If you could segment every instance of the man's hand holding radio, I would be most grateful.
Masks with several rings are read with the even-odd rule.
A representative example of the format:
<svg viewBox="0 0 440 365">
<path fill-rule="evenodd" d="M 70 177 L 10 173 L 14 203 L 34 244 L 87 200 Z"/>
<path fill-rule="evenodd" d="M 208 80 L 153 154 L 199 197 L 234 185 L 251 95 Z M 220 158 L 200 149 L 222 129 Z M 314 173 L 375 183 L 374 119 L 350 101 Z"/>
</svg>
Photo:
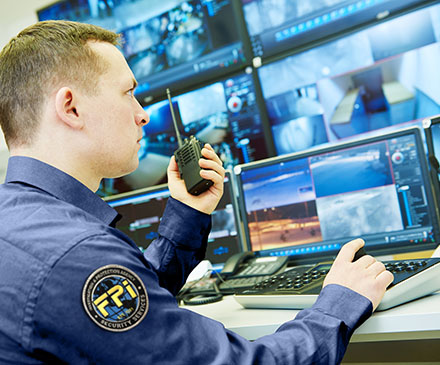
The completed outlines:
<svg viewBox="0 0 440 365">
<path fill-rule="evenodd" d="M 199 166 L 201 167 L 200 176 L 205 179 L 213 181 L 214 184 L 205 192 L 197 196 L 192 195 L 188 193 L 184 182 L 180 177 L 179 169 L 175 160 L 174 155 L 171 159 L 167 170 L 168 180 L 168 184 L 171 195 L 174 199 L 178 200 L 195 209 L 207 214 L 211 214 L 214 210 L 223 194 L 223 190 L 225 171 L 222 166 L 222 162 L 213 149 L 209 144 L 205 144 L 201 151 L 203 158 L 199 160 Z"/>
</svg>

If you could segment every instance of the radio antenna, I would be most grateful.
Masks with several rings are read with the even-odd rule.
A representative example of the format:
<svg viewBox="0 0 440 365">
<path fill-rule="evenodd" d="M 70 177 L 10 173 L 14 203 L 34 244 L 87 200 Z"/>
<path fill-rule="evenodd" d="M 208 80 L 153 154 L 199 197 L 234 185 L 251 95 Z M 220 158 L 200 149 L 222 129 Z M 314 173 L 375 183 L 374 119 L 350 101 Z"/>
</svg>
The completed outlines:
<svg viewBox="0 0 440 365">
<path fill-rule="evenodd" d="M 174 112 L 174 109 L 172 104 L 170 92 L 169 88 L 167 88 L 166 91 L 169 103 L 169 105 L 173 122 L 177 138 L 179 147 L 182 147 L 182 140 L 178 128 Z"/>
</svg>

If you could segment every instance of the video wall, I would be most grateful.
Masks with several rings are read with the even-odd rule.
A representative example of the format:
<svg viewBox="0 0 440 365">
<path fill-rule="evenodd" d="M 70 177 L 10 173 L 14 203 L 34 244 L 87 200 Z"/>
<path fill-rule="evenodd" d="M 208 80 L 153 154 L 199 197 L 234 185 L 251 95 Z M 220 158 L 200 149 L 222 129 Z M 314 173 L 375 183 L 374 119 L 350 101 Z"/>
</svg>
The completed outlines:
<svg viewBox="0 0 440 365">
<path fill-rule="evenodd" d="M 166 168 L 170 157 L 178 146 L 165 91 L 170 87 L 179 130 L 183 137 L 196 136 L 200 141 L 211 143 L 227 167 L 304 150 L 367 134 L 379 134 L 389 130 L 420 123 L 423 118 L 440 113 L 440 69 L 436 66 L 440 55 L 440 7 L 435 1 L 411 0 L 325 0 L 308 1 L 288 0 L 168 0 L 158 1 L 136 0 L 65 0 L 56 2 L 38 11 L 39 20 L 66 19 L 93 23 L 121 33 L 123 41 L 120 47 L 139 83 L 135 94 L 150 116 L 150 123 L 144 128 L 139 167 L 134 173 L 122 178 L 103 181 L 99 193 L 104 196 L 125 192 L 166 182 Z"/>
</svg>

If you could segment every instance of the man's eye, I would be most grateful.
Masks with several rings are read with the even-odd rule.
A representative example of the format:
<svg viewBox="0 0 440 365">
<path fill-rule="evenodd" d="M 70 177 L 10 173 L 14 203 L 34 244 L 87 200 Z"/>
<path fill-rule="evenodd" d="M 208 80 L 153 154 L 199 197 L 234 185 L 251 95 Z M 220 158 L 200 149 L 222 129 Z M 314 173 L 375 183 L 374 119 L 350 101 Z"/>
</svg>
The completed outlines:
<svg viewBox="0 0 440 365">
<path fill-rule="evenodd" d="M 128 94 L 133 97 L 134 95 L 134 89 L 131 89 L 127 91 Z"/>
</svg>

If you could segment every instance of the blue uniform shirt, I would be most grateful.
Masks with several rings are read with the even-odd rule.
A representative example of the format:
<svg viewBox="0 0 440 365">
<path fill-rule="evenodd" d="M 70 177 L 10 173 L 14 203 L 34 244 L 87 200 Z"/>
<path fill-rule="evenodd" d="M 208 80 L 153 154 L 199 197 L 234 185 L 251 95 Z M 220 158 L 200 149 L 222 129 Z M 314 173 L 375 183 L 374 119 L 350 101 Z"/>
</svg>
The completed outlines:
<svg viewBox="0 0 440 365">
<path fill-rule="evenodd" d="M 328 364 L 340 362 L 354 329 L 372 313 L 371 302 L 361 295 L 339 285 L 330 285 L 325 288 L 313 307 L 300 312 L 296 319 L 281 326 L 276 333 L 251 342 L 224 328 L 222 324 L 177 306 L 175 296 L 189 273 L 203 257 L 210 228 L 210 217 L 170 198 L 158 231 L 159 236 L 143 255 L 129 238 L 113 227 L 118 214 L 96 195 L 75 179 L 51 166 L 28 157 L 10 157 L 5 185 L 0 185 L 0 364 L 38 364 L 42 363 L 101 364 L 307 364 Z"/>
</svg>

